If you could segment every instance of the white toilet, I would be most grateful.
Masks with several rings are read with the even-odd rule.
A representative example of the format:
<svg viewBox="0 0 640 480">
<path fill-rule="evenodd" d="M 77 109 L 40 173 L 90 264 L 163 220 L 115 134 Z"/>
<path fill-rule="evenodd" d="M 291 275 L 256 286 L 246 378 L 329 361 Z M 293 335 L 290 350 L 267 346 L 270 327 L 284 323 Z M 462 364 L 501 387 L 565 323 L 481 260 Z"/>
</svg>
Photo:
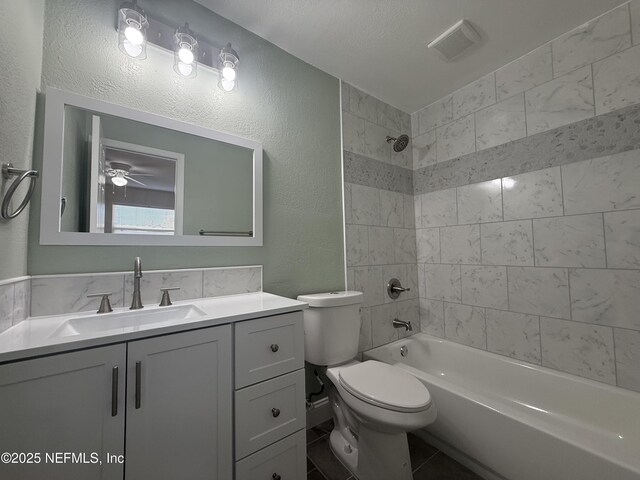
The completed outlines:
<svg viewBox="0 0 640 480">
<path fill-rule="evenodd" d="M 298 300 L 308 303 L 310 308 L 304 312 L 305 358 L 308 362 L 326 368 L 326 374 L 332 383 L 328 387 L 329 397 L 333 411 L 335 427 L 330 436 L 332 451 L 358 480 L 411 480 L 412 476 L 406 432 L 427 426 L 436 419 L 436 409 L 425 386 L 416 378 L 397 367 L 376 361 L 358 362 L 355 358 L 357 354 L 361 321 L 360 312 L 362 292 L 346 291 L 305 295 L 299 296 Z"/>
</svg>

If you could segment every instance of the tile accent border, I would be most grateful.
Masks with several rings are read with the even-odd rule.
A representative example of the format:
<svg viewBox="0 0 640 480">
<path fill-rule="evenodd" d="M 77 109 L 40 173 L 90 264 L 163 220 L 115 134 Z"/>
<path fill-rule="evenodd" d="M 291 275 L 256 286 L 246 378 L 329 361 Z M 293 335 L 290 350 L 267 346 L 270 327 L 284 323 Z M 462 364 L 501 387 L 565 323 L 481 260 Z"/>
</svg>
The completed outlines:
<svg viewBox="0 0 640 480">
<path fill-rule="evenodd" d="M 413 194 L 413 171 L 405 168 L 392 165 L 344 150 L 344 182 L 356 184 L 406 194 Z"/>
<path fill-rule="evenodd" d="M 98 308 L 100 299 L 86 297 L 88 293 L 112 292 L 111 302 L 114 307 L 124 307 L 130 303 L 133 279 L 130 272 L 115 272 L 110 273 L 55 275 L 32 276 L 29 283 L 31 292 L 30 296 L 31 307 L 30 316 L 34 317 L 92 310 Z M 153 270 L 144 271 L 141 283 L 141 295 L 144 304 L 152 304 L 160 301 L 160 286 L 180 287 L 180 290 L 172 292 L 172 300 L 180 300 L 213 297 L 262 291 L 262 265 L 253 266 L 221 267 L 197 269 Z M 0 299 L 0 312 L 2 304 Z"/>
<path fill-rule="evenodd" d="M 632 150 L 640 149 L 640 105 L 634 105 L 617 111 L 601 115 L 464 156 L 445 162 L 425 167 L 413 172 L 414 194 L 417 195 L 481 182 L 596 158 Z"/>
</svg>

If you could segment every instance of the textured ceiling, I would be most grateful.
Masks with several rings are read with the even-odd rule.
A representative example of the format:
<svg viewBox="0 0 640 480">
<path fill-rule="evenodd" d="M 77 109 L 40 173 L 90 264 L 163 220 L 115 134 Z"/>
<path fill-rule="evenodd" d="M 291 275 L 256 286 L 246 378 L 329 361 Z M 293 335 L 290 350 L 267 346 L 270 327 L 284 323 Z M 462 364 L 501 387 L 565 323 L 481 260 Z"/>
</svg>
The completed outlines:
<svg viewBox="0 0 640 480">
<path fill-rule="evenodd" d="M 295 56 L 409 113 L 416 111 L 449 93 L 515 59 L 540 45 L 626 1 L 622 0 L 281 0 L 195 0 L 200 4 L 275 44 Z M 469 20 L 482 36 L 482 43 L 452 63 L 446 63 L 434 52 L 427 49 L 426 44 L 462 17 Z M 242 46 L 237 45 L 240 56 Z"/>
</svg>

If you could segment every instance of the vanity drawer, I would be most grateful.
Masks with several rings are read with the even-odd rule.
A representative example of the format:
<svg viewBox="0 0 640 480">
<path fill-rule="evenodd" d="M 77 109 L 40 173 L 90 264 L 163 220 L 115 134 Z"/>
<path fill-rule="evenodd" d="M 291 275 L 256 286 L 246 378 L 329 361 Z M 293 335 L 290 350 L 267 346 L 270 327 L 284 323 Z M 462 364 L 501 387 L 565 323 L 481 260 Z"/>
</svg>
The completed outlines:
<svg viewBox="0 0 640 480">
<path fill-rule="evenodd" d="M 303 315 L 301 311 L 237 323 L 235 328 L 235 382 L 236 388 L 242 388 L 303 367 L 304 363 L 304 338 Z"/>
<path fill-rule="evenodd" d="M 305 383 L 304 368 L 297 371 L 235 392 L 235 421 L 236 443 L 236 459 L 240 459 L 283 438 L 305 427 L 306 423 L 305 400 Z"/>
<path fill-rule="evenodd" d="M 280 478 L 284 480 L 297 480 L 306 479 L 306 437 L 305 430 L 301 430 L 296 433 L 236 463 L 236 480 L 272 480 Z"/>
</svg>

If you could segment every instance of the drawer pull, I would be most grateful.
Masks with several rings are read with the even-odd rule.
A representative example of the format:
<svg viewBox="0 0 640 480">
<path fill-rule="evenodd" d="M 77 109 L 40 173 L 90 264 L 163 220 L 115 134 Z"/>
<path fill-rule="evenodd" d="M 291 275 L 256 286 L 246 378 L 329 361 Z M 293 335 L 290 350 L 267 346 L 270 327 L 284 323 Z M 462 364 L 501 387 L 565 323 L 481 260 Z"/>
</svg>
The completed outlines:
<svg viewBox="0 0 640 480">
<path fill-rule="evenodd" d="M 279 345 L 277 344 L 271 344 L 270 349 L 271 347 L 271 351 L 275 353 L 278 352 L 279 348 Z"/>
<path fill-rule="evenodd" d="M 272 479 L 275 480 L 281 480 L 281 476 L 279 474 L 275 473 L 272 475 Z"/>
<path fill-rule="evenodd" d="M 280 409 L 276 408 L 272 408 L 271 413 L 272 411 L 272 416 L 275 418 L 279 416 L 280 414 Z"/>
<path fill-rule="evenodd" d="M 118 376 L 119 378 L 118 366 L 114 366 L 112 369 L 112 396 L 111 400 L 112 404 L 111 412 L 111 416 L 115 417 L 118 413 Z"/>
<path fill-rule="evenodd" d="M 141 409 L 141 361 L 137 361 L 135 364 L 135 409 Z"/>
</svg>

